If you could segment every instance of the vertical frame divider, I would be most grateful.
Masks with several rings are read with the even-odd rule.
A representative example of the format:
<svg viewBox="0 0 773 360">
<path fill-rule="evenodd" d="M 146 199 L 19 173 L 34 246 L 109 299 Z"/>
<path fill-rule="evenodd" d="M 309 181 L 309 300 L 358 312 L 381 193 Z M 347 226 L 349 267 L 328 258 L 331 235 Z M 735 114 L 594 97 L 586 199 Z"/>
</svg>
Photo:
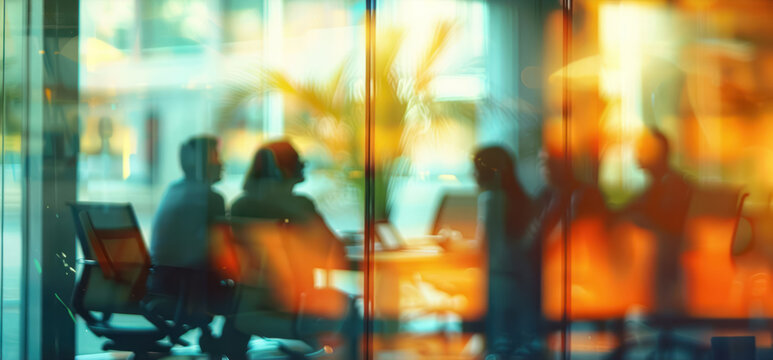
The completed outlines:
<svg viewBox="0 0 773 360">
<path fill-rule="evenodd" d="M 374 149 L 375 121 L 374 117 L 375 99 L 375 79 L 373 75 L 375 68 L 375 62 L 376 0 L 366 0 L 366 19 L 365 24 L 366 52 L 365 95 L 366 99 L 365 128 L 365 188 L 364 251 L 364 311 L 363 354 L 362 359 L 373 359 L 374 301 L 373 283 L 374 275 L 374 249 L 375 239 L 374 235 L 375 207 L 375 172 Z"/>
<path fill-rule="evenodd" d="M 562 55 L 563 75 L 562 89 L 563 95 L 562 112 L 564 151 L 563 155 L 564 159 L 565 173 L 571 176 L 572 172 L 571 141 L 571 96 L 569 74 L 569 65 L 571 58 L 572 26 L 572 4 L 573 0 L 562 0 L 562 39 L 563 51 Z M 570 235 L 572 215 L 571 194 L 570 199 L 564 213 L 561 227 L 563 251 L 562 258 L 563 267 L 562 280 L 563 289 L 562 294 L 561 345 L 561 360 L 567 360 L 571 358 L 571 261 Z"/>
<path fill-rule="evenodd" d="M 75 282 L 74 276 L 62 267 L 60 256 L 75 258 L 75 234 L 67 203 L 76 200 L 77 167 L 79 148 L 78 121 L 78 53 L 65 55 L 60 51 L 66 44 L 79 41 L 79 0 L 25 0 L 25 8 L 23 66 L 23 90 L 24 94 L 22 148 L 23 166 L 22 203 L 22 311 L 21 358 L 32 360 L 43 359 L 73 359 L 75 355 L 75 319 L 69 315 L 70 309 L 63 299 L 72 294 Z"/>
<path fill-rule="evenodd" d="M 5 141 L 7 121 L 4 120 L 0 126 L 2 133 L 0 133 L 0 161 L 3 171 L 0 175 L 0 201 L 3 201 L 0 205 L 0 357 L 2 357 L 3 351 L 4 318 L 5 308 L 4 278 L 5 234 Z M 6 108 L 5 78 L 6 70 L 6 29 L 7 25 L 6 16 L 6 0 L 2 0 L 2 29 L 0 36 L 2 36 L 2 44 L 0 65 L 2 69 L 0 81 L 0 118 L 7 119 Z"/>
</svg>

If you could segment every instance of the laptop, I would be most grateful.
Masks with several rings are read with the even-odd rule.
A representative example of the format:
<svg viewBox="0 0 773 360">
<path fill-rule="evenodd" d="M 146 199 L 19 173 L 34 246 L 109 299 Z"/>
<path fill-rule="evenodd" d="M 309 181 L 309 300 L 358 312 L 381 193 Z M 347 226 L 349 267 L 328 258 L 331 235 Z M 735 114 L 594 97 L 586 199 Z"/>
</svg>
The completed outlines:
<svg viewBox="0 0 773 360">
<path fill-rule="evenodd" d="M 394 225 L 387 221 L 382 222 L 377 222 L 374 226 L 376 243 L 381 245 L 381 249 L 388 251 L 408 251 L 431 252 L 438 252 L 442 251 L 442 247 L 437 244 L 436 240 L 431 236 L 424 236 L 416 238 L 407 239 L 403 237 Z"/>
<path fill-rule="evenodd" d="M 463 240 L 471 240 L 475 239 L 477 234 L 478 206 L 477 193 L 473 192 L 449 192 L 443 196 L 438 207 L 432 229 L 431 234 L 438 235 L 444 230 L 457 231 Z"/>
</svg>

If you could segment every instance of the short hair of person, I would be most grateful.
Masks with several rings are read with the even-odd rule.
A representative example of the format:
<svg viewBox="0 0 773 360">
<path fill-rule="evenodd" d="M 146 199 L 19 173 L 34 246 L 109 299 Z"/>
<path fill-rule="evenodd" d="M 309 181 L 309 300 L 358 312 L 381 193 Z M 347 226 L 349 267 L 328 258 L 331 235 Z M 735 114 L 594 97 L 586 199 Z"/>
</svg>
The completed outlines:
<svg viewBox="0 0 773 360">
<path fill-rule="evenodd" d="M 661 148 L 662 153 L 663 157 L 667 161 L 668 156 L 670 152 L 670 148 L 669 141 L 665 134 L 661 131 L 657 129 L 651 129 L 650 131 L 655 140 Z"/>
<path fill-rule="evenodd" d="M 213 152 L 217 150 L 218 140 L 216 137 L 208 135 L 201 135 L 190 138 L 181 145 L 179 153 L 180 163 L 186 178 L 199 179 L 204 179 L 207 172 L 208 165 Z"/>
<path fill-rule="evenodd" d="M 636 141 L 636 150 L 639 163 L 646 169 L 653 170 L 662 170 L 668 167 L 668 162 L 670 151 L 670 147 L 668 139 L 665 134 L 658 129 L 654 128 L 647 128 Z"/>
</svg>

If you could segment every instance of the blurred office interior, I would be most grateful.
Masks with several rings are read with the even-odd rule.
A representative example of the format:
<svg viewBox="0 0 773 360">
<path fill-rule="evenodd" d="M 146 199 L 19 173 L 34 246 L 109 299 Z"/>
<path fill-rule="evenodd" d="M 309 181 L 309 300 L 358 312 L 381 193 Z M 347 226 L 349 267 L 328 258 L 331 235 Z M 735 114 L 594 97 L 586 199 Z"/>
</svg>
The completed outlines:
<svg viewBox="0 0 773 360">
<path fill-rule="evenodd" d="M 73 292 L 84 268 L 70 203 L 130 203 L 146 246 L 150 247 L 155 215 L 167 188 L 183 176 L 178 149 L 188 138 L 205 134 L 217 137 L 224 175 L 212 188 L 224 197 L 226 209 L 238 198 L 255 153 L 262 145 L 281 139 L 291 142 L 305 163 L 304 179 L 294 191 L 312 200 L 318 212 L 347 249 L 347 267 L 317 276 L 316 285 L 338 289 L 352 297 L 357 347 L 348 357 L 378 359 L 611 358 L 716 359 L 773 359 L 773 25 L 773 1 L 757 0 L 2 0 L 1 182 L 0 359 L 129 358 L 131 351 L 109 351 L 73 306 Z M 482 184 L 476 176 L 476 152 L 494 145 L 511 155 L 517 182 L 531 201 L 535 243 L 524 261 L 538 264 L 534 274 L 516 263 L 513 278 L 537 279 L 537 286 L 517 284 L 511 294 L 502 295 L 492 267 L 490 217 L 510 215 L 482 211 Z M 643 164 L 663 151 L 670 172 L 690 186 L 689 196 L 664 209 L 684 208 L 678 234 L 665 236 L 657 226 L 628 215 L 642 199 L 649 200 L 658 181 Z M 552 205 L 539 202 L 545 193 L 560 192 L 544 172 L 545 159 L 557 159 L 573 184 L 554 222 L 539 219 Z M 493 318 L 520 325 L 526 297 L 537 299 L 535 323 L 524 336 L 511 335 L 501 354 L 490 325 Z M 272 340 L 253 336 L 248 355 L 254 359 L 286 356 Z M 181 337 L 190 344 L 173 347 L 169 356 L 205 358 L 194 329 Z M 112 319 L 132 326 L 148 322 L 139 314 L 114 314 Z M 666 150 L 642 138 L 654 131 L 668 141 Z M 335 349 L 308 356 L 338 358 L 347 352 Z M 503 301 L 520 310 L 502 313 L 492 308 Z M 225 318 L 216 315 L 212 326 L 218 334 Z"/>
</svg>

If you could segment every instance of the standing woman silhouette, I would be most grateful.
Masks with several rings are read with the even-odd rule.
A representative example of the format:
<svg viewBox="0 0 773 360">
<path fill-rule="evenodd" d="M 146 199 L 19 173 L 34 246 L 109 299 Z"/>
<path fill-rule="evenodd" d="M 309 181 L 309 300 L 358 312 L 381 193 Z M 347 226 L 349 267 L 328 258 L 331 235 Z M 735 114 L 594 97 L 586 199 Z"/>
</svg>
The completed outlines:
<svg viewBox="0 0 773 360">
<path fill-rule="evenodd" d="M 488 255 L 488 318 L 486 322 L 487 341 L 489 354 L 497 357 L 506 357 L 511 355 L 517 350 L 526 346 L 536 336 L 539 313 L 539 296 L 540 288 L 539 275 L 540 253 L 538 243 L 527 230 L 533 217 L 532 201 L 528 196 L 517 178 L 513 159 L 504 148 L 496 146 L 479 149 L 474 156 L 475 178 L 481 191 L 478 201 L 479 212 L 478 227 L 478 237 L 483 243 Z"/>
</svg>

